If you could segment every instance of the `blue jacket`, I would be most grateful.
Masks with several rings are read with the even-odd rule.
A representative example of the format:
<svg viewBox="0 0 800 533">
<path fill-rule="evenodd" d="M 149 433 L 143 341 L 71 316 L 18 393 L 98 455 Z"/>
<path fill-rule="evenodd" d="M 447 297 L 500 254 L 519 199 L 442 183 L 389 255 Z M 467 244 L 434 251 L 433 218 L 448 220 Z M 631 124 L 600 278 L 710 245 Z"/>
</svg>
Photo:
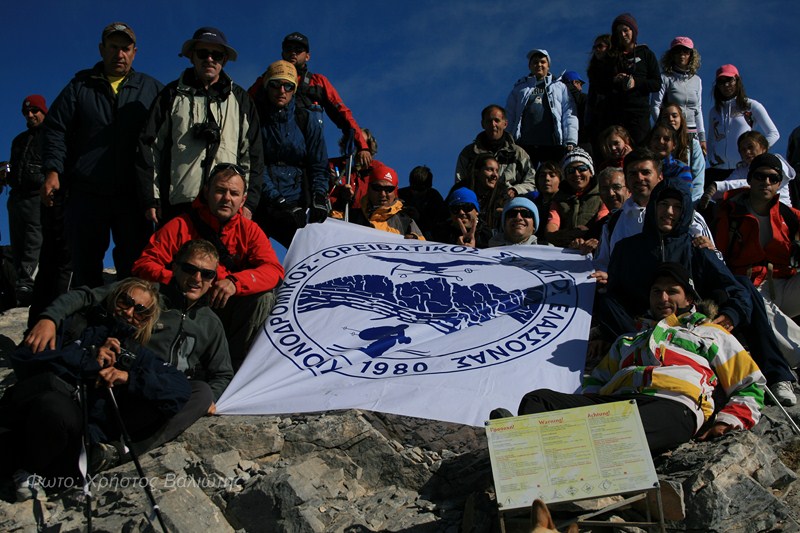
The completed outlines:
<svg viewBox="0 0 800 533">
<path fill-rule="evenodd" d="M 578 120 L 575 109 L 575 104 L 564 84 L 558 81 L 554 81 L 552 75 L 548 74 L 545 78 L 545 89 L 554 120 L 553 128 L 556 136 L 555 145 L 565 145 L 569 144 L 578 145 Z M 508 97 L 506 105 L 506 112 L 508 123 L 507 130 L 515 140 L 519 139 L 521 132 L 522 117 L 528 101 L 534 88 L 538 82 L 535 76 L 530 75 L 517 81 Z"/>
<path fill-rule="evenodd" d="M 687 189 L 665 179 L 656 186 L 651 195 L 646 211 L 644 225 L 641 233 L 624 239 L 617 243 L 612 253 L 608 269 L 608 294 L 620 302 L 631 316 L 642 316 L 649 308 L 649 293 L 653 274 L 661 262 L 676 262 L 682 264 L 692 275 L 696 290 L 702 298 L 715 299 L 719 304 L 719 313 L 727 315 L 736 325 L 749 320 L 752 309 L 752 303 L 746 291 L 735 279 L 733 274 L 712 250 L 693 247 L 689 230 L 693 215 L 692 201 Z M 662 235 L 658 229 L 656 220 L 657 202 L 668 188 L 680 191 L 683 204 L 681 219 L 670 232 Z"/>
<path fill-rule="evenodd" d="M 98 196 L 132 196 L 136 193 L 135 156 L 139 135 L 147 118 L 149 108 L 162 88 L 162 84 L 148 75 L 131 70 L 122 82 L 116 95 L 104 75 L 102 63 L 98 63 L 91 69 L 80 71 L 61 92 L 50 108 L 43 125 L 45 129 L 43 171 L 55 171 L 60 174 L 61 186 Z"/>
<path fill-rule="evenodd" d="M 328 196 L 327 151 L 322 130 L 322 122 L 319 114 L 305 109 L 296 110 L 294 98 L 284 109 L 277 109 L 268 103 L 259 109 L 264 147 L 264 167 L 262 197 L 262 202 L 276 203 L 283 199 L 289 204 L 307 206 L 314 195 Z"/>
</svg>

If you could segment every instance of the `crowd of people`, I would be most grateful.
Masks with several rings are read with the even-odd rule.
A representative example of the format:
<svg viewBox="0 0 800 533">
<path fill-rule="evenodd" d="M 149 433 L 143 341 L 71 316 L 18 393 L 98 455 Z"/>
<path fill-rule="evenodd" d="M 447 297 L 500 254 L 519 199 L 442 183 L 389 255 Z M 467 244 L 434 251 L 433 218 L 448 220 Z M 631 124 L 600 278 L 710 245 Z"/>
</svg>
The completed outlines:
<svg viewBox="0 0 800 533">
<path fill-rule="evenodd" d="M 31 475 L 74 476 L 83 432 L 90 434 L 90 464 L 96 472 L 167 441 L 214 407 L 270 311 L 284 272 L 268 238 L 288 247 L 299 229 L 332 217 L 401 236 L 480 248 L 527 245 L 559 246 L 592 257 L 597 291 L 588 358 L 594 368 L 582 397 L 563 397 L 549 391 L 534 391 L 522 400 L 520 414 L 629 397 L 639 398 L 650 446 L 656 452 L 697 436 L 707 438 L 756 424 L 766 385 L 777 402 L 793 406 L 800 340 L 797 268 L 800 263 L 800 213 L 794 178 L 800 163 L 800 128 L 792 134 L 786 159 L 769 151 L 779 135 L 763 106 L 747 96 L 736 66 L 720 65 L 713 81 L 714 106 L 704 121 L 699 53 L 690 37 L 675 36 L 659 63 L 654 52 L 638 42 L 638 22 L 628 12 L 613 19 L 609 33 L 596 37 L 586 79 L 573 70 L 554 78 L 549 51 L 537 47 L 526 54 L 529 73 L 513 84 L 505 106 L 490 103 L 481 112 L 481 131 L 455 158 L 454 184 L 445 197 L 434 189 L 430 168 L 415 166 L 404 189 L 395 170 L 377 159 L 378 143 L 373 131 L 360 127 L 327 77 L 308 71 L 311 47 L 307 36 L 294 31 L 283 39 L 281 54 L 247 90 L 235 83 L 223 68 L 239 55 L 219 28 L 201 27 L 179 49 L 191 65 L 166 85 L 132 68 L 138 42 L 131 26 L 117 21 L 102 29 L 98 64 L 76 74 L 50 105 L 36 93 L 22 101 L 27 130 L 14 139 L 6 173 L 17 304 L 30 305 L 27 335 L 12 359 L 19 382 L 0 402 L 7 435 L 34 434 L 38 446 L 25 448 L 26 439 L 0 438 L 3 474 L 15 474 L 20 499 L 36 490 Z M 145 399 L 150 411 L 129 414 L 133 443 L 122 443 L 98 384 L 124 391 L 123 407 Z M 330 159 L 324 138 L 322 112 L 341 130 L 340 156 Z M 117 283 L 104 286 L 103 259 L 113 235 Z M 89 382 L 87 428 L 74 397 Z M 30 426 L 38 420 L 64 420 L 64 424 Z M 717 387 L 727 400 L 714 402 Z"/>
</svg>

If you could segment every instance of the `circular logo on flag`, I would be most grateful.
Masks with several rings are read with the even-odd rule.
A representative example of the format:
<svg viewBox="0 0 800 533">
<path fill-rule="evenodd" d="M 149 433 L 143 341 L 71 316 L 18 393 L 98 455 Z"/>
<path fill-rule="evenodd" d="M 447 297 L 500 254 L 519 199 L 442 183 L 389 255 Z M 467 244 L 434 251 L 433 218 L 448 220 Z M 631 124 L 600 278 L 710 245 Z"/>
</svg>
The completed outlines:
<svg viewBox="0 0 800 533">
<path fill-rule="evenodd" d="M 332 371 L 360 378 L 374 379 L 433 373 L 463 372 L 500 364 L 544 350 L 550 353 L 578 311 L 578 293 L 575 278 L 545 262 L 503 249 L 478 251 L 469 247 L 427 243 L 371 243 L 340 245 L 317 251 L 288 270 L 265 328 L 268 341 L 283 356 L 299 368 L 319 376 Z"/>
</svg>

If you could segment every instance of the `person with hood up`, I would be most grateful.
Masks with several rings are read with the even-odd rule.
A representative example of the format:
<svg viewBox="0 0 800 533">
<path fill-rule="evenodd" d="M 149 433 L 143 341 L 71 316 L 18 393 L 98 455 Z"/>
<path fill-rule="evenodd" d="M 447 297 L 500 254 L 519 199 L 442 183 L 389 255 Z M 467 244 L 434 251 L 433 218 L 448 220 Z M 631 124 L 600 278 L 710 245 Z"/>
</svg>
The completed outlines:
<svg viewBox="0 0 800 533">
<path fill-rule="evenodd" d="M 693 213 L 691 198 L 688 190 L 670 180 L 663 180 L 653 189 L 645 214 L 644 224 L 641 233 L 619 241 L 614 248 L 609 265 L 607 295 L 599 301 L 597 316 L 607 338 L 611 339 L 636 328 L 634 318 L 647 311 L 649 279 L 660 263 L 667 261 L 679 263 L 691 273 L 698 294 L 718 302 L 719 314 L 713 321 L 730 331 L 736 328 L 742 334 L 756 362 L 766 377 L 771 390 L 786 389 L 778 383 L 796 381 L 782 354 L 761 297 L 747 277 L 734 275 L 712 249 L 693 245 L 690 229 Z"/>
</svg>

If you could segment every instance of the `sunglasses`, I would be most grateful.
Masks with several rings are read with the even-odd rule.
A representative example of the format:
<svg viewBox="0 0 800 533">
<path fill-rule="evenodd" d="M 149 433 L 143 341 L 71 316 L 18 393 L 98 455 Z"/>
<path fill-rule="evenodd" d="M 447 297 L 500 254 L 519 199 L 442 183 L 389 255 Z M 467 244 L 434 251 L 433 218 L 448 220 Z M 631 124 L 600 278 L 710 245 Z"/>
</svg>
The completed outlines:
<svg viewBox="0 0 800 533">
<path fill-rule="evenodd" d="M 278 80 L 270 80 L 267 84 L 269 88 L 276 89 L 276 90 L 282 88 L 286 92 L 294 92 L 296 85 L 290 82 Z"/>
<path fill-rule="evenodd" d="M 394 191 L 396 187 L 387 185 L 387 186 L 376 184 L 370 184 L 370 189 L 375 192 L 383 192 L 390 193 Z"/>
<path fill-rule="evenodd" d="M 128 293 L 123 293 L 118 296 L 117 301 L 117 306 L 124 310 L 130 309 L 132 306 L 135 315 L 140 316 L 145 316 L 150 314 L 152 308 L 137 303 Z"/>
<path fill-rule="evenodd" d="M 468 213 L 476 209 L 474 205 L 470 203 L 461 203 L 455 204 L 450 206 L 449 209 L 452 214 L 457 214 L 460 212 Z"/>
<path fill-rule="evenodd" d="M 194 49 L 195 56 L 199 59 L 205 59 L 209 57 L 214 61 L 219 62 L 223 60 L 226 56 L 225 52 L 217 50 L 201 49 Z"/>
<path fill-rule="evenodd" d="M 236 164 L 232 163 L 220 163 L 215 166 L 211 171 L 210 176 L 215 176 L 219 173 L 230 169 L 237 173 L 237 174 L 243 178 L 247 176 L 247 171 L 242 167 Z"/>
<path fill-rule="evenodd" d="M 526 209 L 512 209 L 507 212 L 506 217 L 507 220 L 517 218 L 518 215 L 525 219 L 533 219 L 533 213 Z"/>
<path fill-rule="evenodd" d="M 210 281 L 215 279 L 217 275 L 216 270 L 210 269 L 204 269 L 190 263 L 186 262 L 182 262 L 178 265 L 182 272 L 190 276 L 194 277 L 198 272 L 203 280 Z"/>
<path fill-rule="evenodd" d="M 769 181 L 770 184 L 776 184 L 781 182 L 781 178 L 779 174 L 775 174 L 759 172 L 755 172 L 757 173 L 753 173 L 751 177 L 756 181 Z"/>
<path fill-rule="evenodd" d="M 585 172 L 590 170 L 590 167 L 586 164 L 582 164 L 574 167 L 568 167 L 565 171 L 566 174 L 579 173 Z"/>
</svg>

